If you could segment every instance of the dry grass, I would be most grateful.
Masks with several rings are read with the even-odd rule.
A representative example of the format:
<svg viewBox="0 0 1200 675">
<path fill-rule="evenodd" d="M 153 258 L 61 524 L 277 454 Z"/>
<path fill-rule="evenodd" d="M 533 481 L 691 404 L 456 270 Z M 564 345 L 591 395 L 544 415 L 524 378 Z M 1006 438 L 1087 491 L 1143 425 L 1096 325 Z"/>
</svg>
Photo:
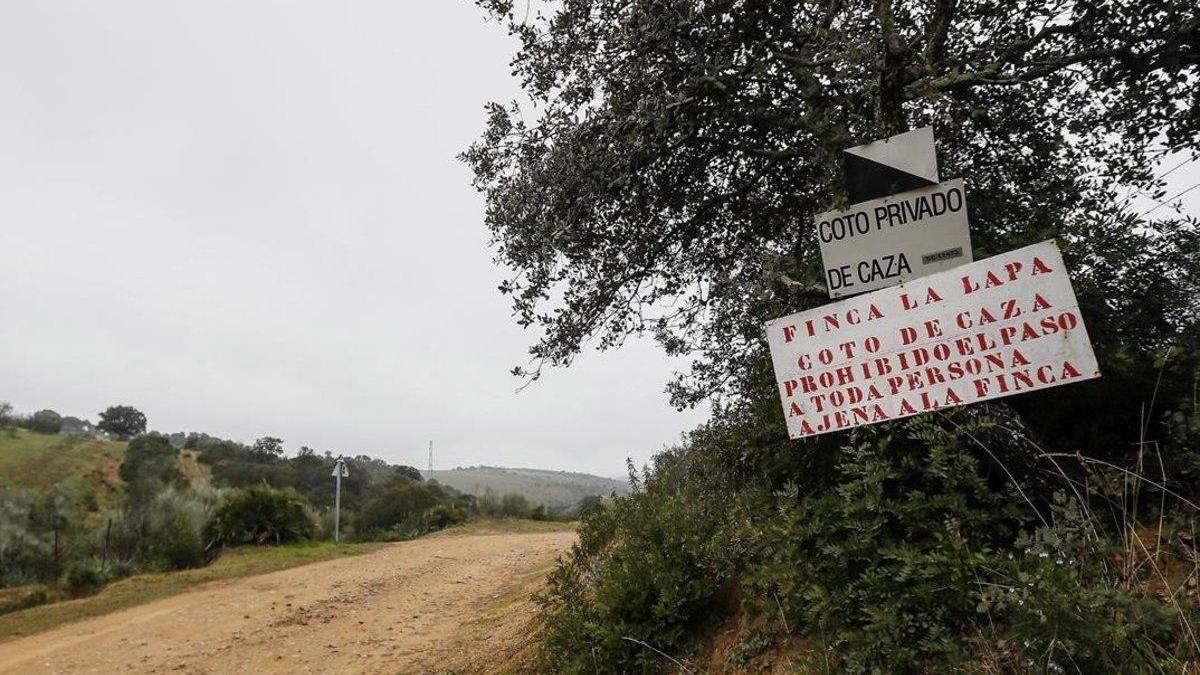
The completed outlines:
<svg viewBox="0 0 1200 675">
<path fill-rule="evenodd" d="M 185 592 L 207 583 L 267 573 L 340 557 L 357 555 L 373 551 L 387 544 L 334 544 L 330 542 L 307 542 L 291 545 L 268 547 L 243 547 L 226 552 L 213 564 L 203 568 L 174 572 L 142 574 L 112 583 L 94 596 L 36 607 L 0 616 L 0 642 L 47 630 L 66 623 L 97 616 Z"/>
<path fill-rule="evenodd" d="M 508 518 L 481 518 L 428 535 L 428 537 L 443 537 L 464 536 L 486 534 L 513 534 L 572 531 L 577 528 L 578 522 L 538 521 Z"/>
</svg>

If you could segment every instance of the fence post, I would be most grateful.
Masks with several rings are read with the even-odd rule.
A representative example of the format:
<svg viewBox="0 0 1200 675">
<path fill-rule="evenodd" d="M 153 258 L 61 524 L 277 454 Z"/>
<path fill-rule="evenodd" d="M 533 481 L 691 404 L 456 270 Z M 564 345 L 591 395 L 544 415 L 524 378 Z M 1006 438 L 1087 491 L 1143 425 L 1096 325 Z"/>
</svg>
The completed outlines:
<svg viewBox="0 0 1200 675">
<path fill-rule="evenodd" d="M 107 569 L 107 558 L 108 554 L 111 530 L 111 517 L 107 519 L 106 529 L 102 554 L 102 569 Z"/>
</svg>

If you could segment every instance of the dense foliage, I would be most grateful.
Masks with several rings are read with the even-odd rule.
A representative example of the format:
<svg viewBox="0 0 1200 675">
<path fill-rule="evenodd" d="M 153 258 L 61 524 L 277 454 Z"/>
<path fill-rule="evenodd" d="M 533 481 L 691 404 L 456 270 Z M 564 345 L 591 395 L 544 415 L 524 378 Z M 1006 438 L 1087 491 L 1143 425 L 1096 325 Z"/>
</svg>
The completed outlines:
<svg viewBox="0 0 1200 675">
<path fill-rule="evenodd" d="M 99 413 L 99 420 L 96 425 L 97 429 L 111 434 L 121 439 L 128 439 L 143 433 L 146 431 L 147 420 L 145 414 L 130 405 L 114 405 Z"/>
<path fill-rule="evenodd" d="M 521 41 L 514 67 L 530 102 L 490 106 L 484 136 L 463 155 L 488 203 L 486 218 L 519 322 L 539 330 L 529 378 L 546 365 L 568 365 L 589 342 L 606 349 L 645 332 L 693 366 L 669 386 L 677 406 L 711 401 L 714 419 L 678 449 L 659 455 L 637 493 L 598 510 L 583 525 L 580 545 L 553 577 L 544 615 L 548 664 L 567 670 L 656 670 L 666 654 L 686 655 L 708 624 L 737 621 L 744 640 L 727 655 L 732 666 L 768 645 L 790 645 L 820 668 L 894 672 L 950 669 L 1122 672 L 1176 669 L 1197 656 L 1193 524 L 1200 485 L 1200 423 L 1195 396 L 1200 348 L 1200 223 L 1162 208 L 1152 221 L 1130 208 L 1130 193 L 1164 199 L 1156 160 L 1171 153 L 1196 153 L 1200 131 L 1196 3 L 930 1 L 861 3 L 566 0 L 539 12 L 507 0 L 480 2 Z M 935 127 L 942 176 L 966 179 L 975 259 L 1054 237 L 1061 244 L 1104 377 L 1088 383 L 797 442 L 787 441 L 761 327 L 765 320 L 827 303 L 811 215 L 845 203 L 841 149 L 925 124 Z"/>
<path fill-rule="evenodd" d="M 41 433 L 57 433 L 63 428 L 63 418 L 56 411 L 45 409 L 32 414 L 29 420 L 29 426 L 30 430 Z"/>
<path fill-rule="evenodd" d="M 87 438 L 89 422 L 77 419 L 71 436 L 61 432 L 57 440 L 45 439 L 50 430 L 35 434 L 13 430 L 4 440 L 17 455 L 39 451 L 70 453 L 69 462 L 99 460 L 95 454 L 113 446 L 124 449 L 115 486 L 106 475 L 109 465 L 97 466 L 83 478 L 48 484 L 42 489 L 0 488 L 0 588 L 22 586 L 25 591 L 7 596 L 0 613 L 97 591 L 110 581 L 140 571 L 175 570 L 206 565 L 229 546 L 283 544 L 310 538 L 333 538 L 334 456 L 303 448 L 288 458 L 281 439 L 265 436 L 250 446 L 201 434 L 140 434 L 123 444 Z M 352 474 L 342 478 L 341 536 L 345 539 L 405 539 L 457 524 L 478 513 L 474 498 L 425 480 L 416 469 L 360 455 L 345 460 Z M 6 404 L 0 411 L 16 425 L 32 429 L 34 416 L 16 416 Z M 522 517 L 533 515 L 534 510 L 523 502 Z M 211 468 L 212 480 L 206 480 L 204 466 Z"/>
<path fill-rule="evenodd" d="M 472 502 L 469 498 L 456 499 L 442 486 L 416 480 L 401 468 L 389 475 L 376 477 L 373 481 L 366 500 L 355 522 L 356 528 L 365 535 L 378 538 L 400 539 L 412 537 L 433 529 L 437 529 L 465 521 L 470 513 Z"/>
<path fill-rule="evenodd" d="M 134 505 L 140 505 L 151 499 L 164 487 L 183 483 L 183 476 L 178 466 L 178 450 L 172 446 L 166 437 L 158 434 L 151 434 L 135 438 L 129 442 L 126 451 L 126 456 L 119 469 L 119 475 L 125 483 L 128 497 Z"/>
<path fill-rule="evenodd" d="M 227 499 L 208 522 L 206 528 L 206 538 L 214 544 L 229 546 L 245 544 L 281 544 L 308 538 L 313 534 L 316 525 L 307 514 L 305 500 L 292 490 L 276 490 L 263 486 L 254 486 L 237 491 Z"/>
<path fill-rule="evenodd" d="M 0 433 L 14 434 L 16 427 L 16 420 L 12 404 L 6 401 L 0 401 Z"/>
</svg>

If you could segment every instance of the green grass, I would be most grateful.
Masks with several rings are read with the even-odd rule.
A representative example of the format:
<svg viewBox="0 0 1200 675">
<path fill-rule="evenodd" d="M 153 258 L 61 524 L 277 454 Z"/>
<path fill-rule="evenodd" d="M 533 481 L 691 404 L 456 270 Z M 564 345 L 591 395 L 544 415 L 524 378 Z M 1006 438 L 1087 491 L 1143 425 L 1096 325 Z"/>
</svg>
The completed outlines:
<svg viewBox="0 0 1200 675">
<path fill-rule="evenodd" d="M 0 642 L 48 630 L 63 624 L 104 614 L 182 593 L 207 583 L 256 575 L 296 567 L 310 563 L 366 553 L 387 545 L 378 543 L 334 544 L 330 542 L 307 542 L 289 545 L 268 547 L 243 547 L 227 551 L 214 563 L 204 568 L 174 572 L 142 574 L 112 583 L 94 596 L 45 605 L 0 616 Z"/>
<path fill-rule="evenodd" d="M 0 487 L 13 487 L 39 491 L 58 488 L 78 494 L 93 493 L 101 506 L 108 506 L 120 485 L 115 469 L 124 455 L 126 443 L 59 434 L 42 434 L 19 429 L 14 434 L 0 433 Z"/>
</svg>

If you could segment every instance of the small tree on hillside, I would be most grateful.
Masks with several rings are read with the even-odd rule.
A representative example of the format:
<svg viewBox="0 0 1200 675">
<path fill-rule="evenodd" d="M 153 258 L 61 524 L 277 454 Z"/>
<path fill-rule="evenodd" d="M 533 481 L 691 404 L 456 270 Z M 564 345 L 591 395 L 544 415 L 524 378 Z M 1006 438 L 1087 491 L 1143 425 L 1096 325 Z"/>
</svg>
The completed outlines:
<svg viewBox="0 0 1200 675">
<path fill-rule="evenodd" d="M 137 436 L 145 432 L 147 424 L 146 416 L 142 412 L 131 406 L 123 405 L 111 406 L 99 414 L 99 421 L 95 427 L 100 430 L 112 434 L 123 440 Z"/>
<path fill-rule="evenodd" d="M 62 432 L 70 434 L 84 434 L 88 433 L 93 429 L 93 425 L 87 420 L 68 415 L 62 418 Z"/>
<path fill-rule="evenodd" d="M 172 446 L 167 438 L 155 433 L 148 435 L 140 436 L 130 441 L 126 449 L 125 458 L 119 470 L 120 477 L 126 484 L 126 492 L 132 504 L 137 505 L 145 504 L 165 486 L 182 482 L 184 478 L 177 465 L 178 450 Z"/>
<path fill-rule="evenodd" d="M 529 501 L 523 494 L 517 493 L 505 493 L 501 500 L 501 513 L 505 516 L 517 518 L 526 518 L 530 516 L 531 509 Z"/>
<path fill-rule="evenodd" d="M 413 467 L 405 465 L 396 465 L 393 470 L 394 475 L 401 476 L 417 482 L 422 482 L 424 480 L 420 471 Z"/>
<path fill-rule="evenodd" d="M 282 456 L 284 452 L 283 441 L 279 438 L 267 436 L 256 440 L 251 449 L 252 454 L 257 461 L 271 460 L 276 459 Z"/>
<path fill-rule="evenodd" d="M 37 412 L 32 415 L 30 419 L 29 426 L 30 430 L 41 433 L 54 434 L 58 433 L 62 429 L 63 423 L 63 417 L 53 410 L 46 409 Z"/>
<path fill-rule="evenodd" d="M 11 435 L 15 435 L 16 423 L 15 417 L 13 413 L 13 407 L 8 401 L 0 401 L 0 432 L 5 432 Z"/>
</svg>

